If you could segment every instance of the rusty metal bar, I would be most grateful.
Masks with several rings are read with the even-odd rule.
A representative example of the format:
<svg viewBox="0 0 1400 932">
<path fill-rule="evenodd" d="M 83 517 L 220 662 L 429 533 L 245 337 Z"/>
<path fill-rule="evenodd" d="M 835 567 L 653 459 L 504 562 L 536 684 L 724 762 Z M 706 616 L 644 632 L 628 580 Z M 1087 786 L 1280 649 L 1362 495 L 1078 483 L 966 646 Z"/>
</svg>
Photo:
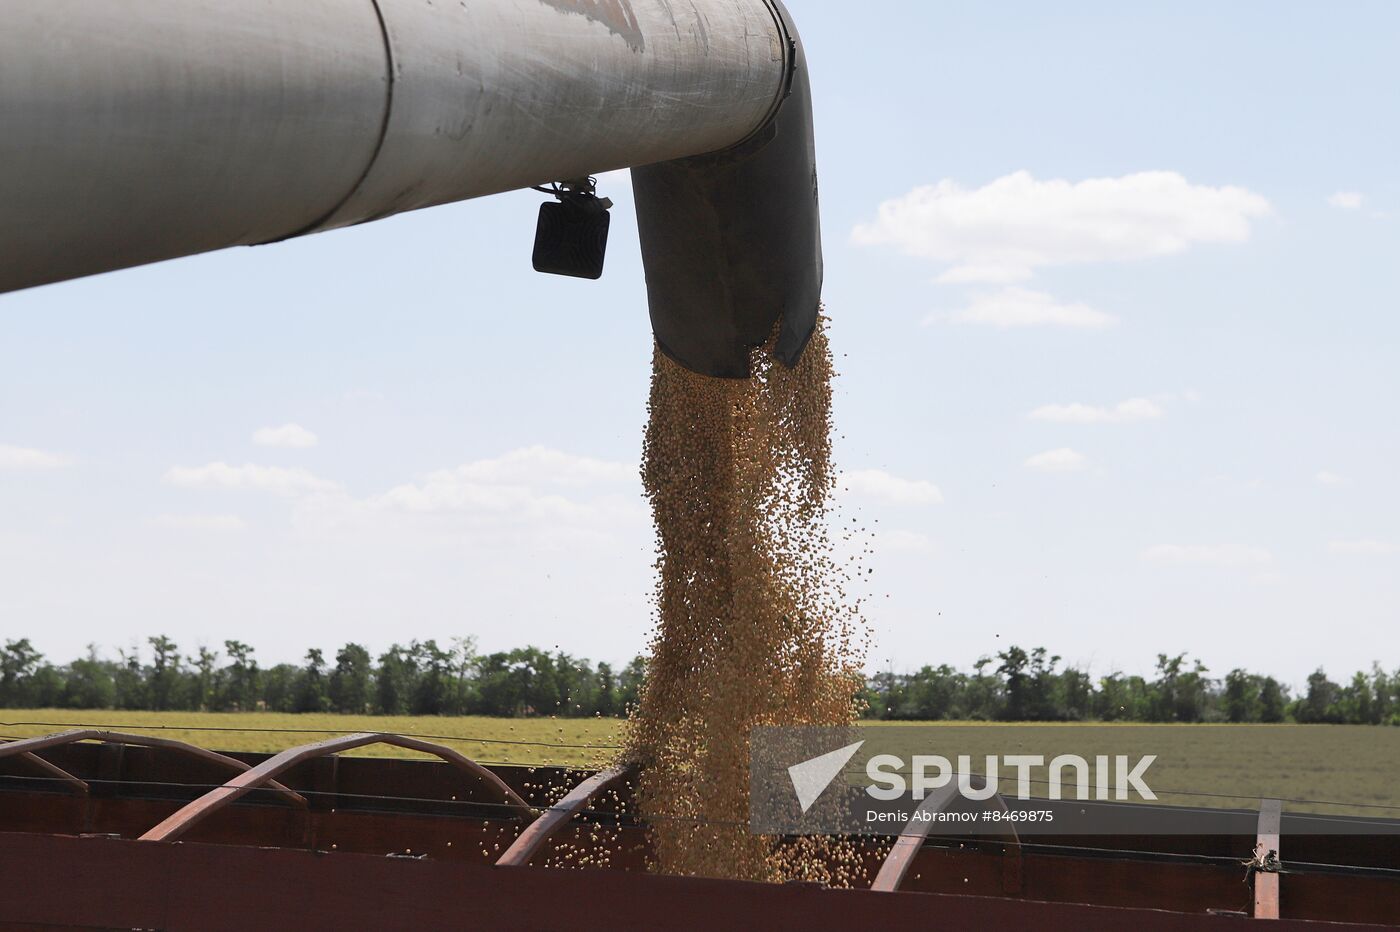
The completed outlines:
<svg viewBox="0 0 1400 932">
<path fill-rule="evenodd" d="M 933 818 L 920 818 L 945 811 L 959 797 L 956 779 L 926 796 L 909 820 L 886 857 L 871 887 L 873 891 L 896 892 L 906 876 L 934 823 Z M 1008 842 L 1015 846 L 1014 864 L 1004 865 L 1004 874 L 1008 871 L 1014 872 L 1014 885 L 1019 893 L 1020 881 L 1019 838 L 1012 823 L 1004 822 L 1009 832 Z M 1008 809 L 999 793 L 986 801 L 986 807 L 1004 812 Z M 1003 885 L 1011 885 L 1010 878 L 1004 877 Z"/>
<path fill-rule="evenodd" d="M 1256 860 L 1261 860 L 1266 865 L 1277 866 L 1280 843 L 1282 803 L 1277 799 L 1263 799 L 1260 804 L 1255 852 Z M 1271 919 L 1276 920 L 1280 918 L 1280 876 L 1276 869 L 1256 869 L 1253 874 L 1254 901 L 1253 916 L 1257 919 Z"/>
<path fill-rule="evenodd" d="M 931 829 L 932 820 L 918 817 L 926 813 L 931 814 L 944 811 L 958 794 L 955 782 L 951 782 L 928 795 L 908 821 L 883 862 L 871 887 L 873 891 L 893 892 L 898 889 L 912 864 L 914 859 Z"/>
<path fill-rule="evenodd" d="M 483 782 L 518 816 L 533 820 L 536 812 L 497 776 L 449 747 L 397 735 L 377 733 L 360 733 L 332 738 L 282 751 L 191 802 L 139 838 L 143 841 L 173 841 L 213 813 L 304 761 L 373 744 L 385 744 L 432 754 Z"/>
<path fill-rule="evenodd" d="M 636 770 L 631 765 L 602 771 L 582 781 L 556 804 L 548 809 L 536 820 L 525 828 L 503 855 L 496 861 L 496 866 L 513 867 L 526 866 L 548 841 L 597 796 L 622 782 Z"/>
<path fill-rule="evenodd" d="M 1 756 L 14 756 L 31 766 L 65 782 L 79 795 L 85 796 L 89 794 L 90 789 L 87 783 L 74 775 L 29 751 L 22 751 L 15 755 L 0 755 Z M 0 748 L 6 746 L 0 743 Z"/>
<path fill-rule="evenodd" d="M 0 746 L 0 759 L 16 755 L 32 755 L 36 751 L 86 740 L 92 740 L 112 744 L 124 744 L 172 750 L 228 768 L 245 772 L 251 769 L 249 764 L 216 752 L 173 739 L 94 729 L 75 729 L 38 737 L 18 740 Z M 280 783 L 272 782 L 269 788 L 302 807 L 308 805 L 304 797 Z M 58 772 L 72 779 L 78 779 L 55 767 Z M 88 789 L 84 782 L 84 793 Z"/>
</svg>

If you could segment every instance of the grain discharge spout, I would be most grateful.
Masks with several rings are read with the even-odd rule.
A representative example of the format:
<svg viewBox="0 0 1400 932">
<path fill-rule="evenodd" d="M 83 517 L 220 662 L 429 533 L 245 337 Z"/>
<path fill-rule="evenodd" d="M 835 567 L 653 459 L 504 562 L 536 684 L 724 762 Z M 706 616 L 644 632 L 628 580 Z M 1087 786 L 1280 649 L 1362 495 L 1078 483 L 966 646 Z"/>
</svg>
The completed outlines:
<svg viewBox="0 0 1400 932">
<path fill-rule="evenodd" d="M 662 350 L 693 371 L 732 378 L 749 374 L 749 352 L 780 328 L 774 354 L 792 365 L 811 336 L 820 299 L 822 271 L 810 97 L 803 50 L 787 11 L 775 0 L 0 0 L 0 293 L 232 246 L 264 244 L 465 199 L 540 185 L 557 200 L 542 211 L 535 267 L 590 278 L 601 272 L 608 202 L 594 192 L 589 176 L 631 167 L 653 329 Z"/>
</svg>

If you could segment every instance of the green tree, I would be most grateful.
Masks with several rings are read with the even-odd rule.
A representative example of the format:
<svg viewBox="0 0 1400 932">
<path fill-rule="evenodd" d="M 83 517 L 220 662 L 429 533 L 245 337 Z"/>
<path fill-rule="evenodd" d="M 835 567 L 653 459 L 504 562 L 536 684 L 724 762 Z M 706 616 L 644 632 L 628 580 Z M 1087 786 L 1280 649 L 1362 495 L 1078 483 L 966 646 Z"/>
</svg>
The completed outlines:
<svg viewBox="0 0 1400 932">
<path fill-rule="evenodd" d="M 1209 681 L 1203 676 L 1208 670 L 1196 659 L 1190 668 L 1186 667 L 1186 654 L 1181 654 L 1174 657 L 1159 653 L 1157 665 L 1158 678 L 1150 684 L 1150 713 L 1153 721 L 1166 722 L 1199 722 L 1204 720 L 1209 698 Z"/>
<path fill-rule="evenodd" d="M 406 712 L 414 691 L 416 674 L 412 651 L 394 643 L 391 648 L 379 657 L 375 678 L 376 694 L 375 705 L 377 713 L 387 715 L 400 715 Z"/>
<path fill-rule="evenodd" d="M 470 636 L 453 637 L 451 652 L 455 671 L 455 679 L 448 711 L 452 714 L 463 714 L 477 706 L 479 697 L 475 673 L 478 659 L 476 638 Z"/>
<path fill-rule="evenodd" d="M 1081 721 L 1091 718 L 1094 714 L 1094 690 L 1093 683 L 1088 673 L 1080 669 L 1068 668 L 1060 674 L 1058 686 L 1058 702 L 1060 709 L 1059 719 L 1073 721 Z"/>
<path fill-rule="evenodd" d="M 912 676 L 900 677 L 893 691 L 895 703 L 890 710 L 891 717 L 906 720 L 944 720 L 958 718 L 965 714 L 967 677 L 946 664 L 937 667 L 925 666 Z"/>
<path fill-rule="evenodd" d="M 1095 704 L 1096 716 L 1105 721 L 1147 721 L 1150 717 L 1150 691 L 1147 683 L 1141 676 L 1128 676 L 1117 671 L 1100 678 Z"/>
<path fill-rule="evenodd" d="M 1294 703 L 1294 717 L 1297 722 L 1310 724 L 1327 723 L 1339 723 L 1345 720 L 1340 706 L 1341 688 L 1329 679 L 1320 667 L 1308 677 L 1306 695 Z"/>
<path fill-rule="evenodd" d="M 118 649 L 119 662 L 114 676 L 117 707 L 126 710 L 146 710 L 150 708 L 150 701 L 147 681 L 137 647 L 130 650 Z"/>
<path fill-rule="evenodd" d="M 328 693 L 331 709 L 344 714 L 362 714 L 368 710 L 371 692 L 372 659 L 367 649 L 356 643 L 348 643 L 336 653 L 336 666 L 329 676 Z"/>
<path fill-rule="evenodd" d="M 1025 721 L 1031 718 L 1030 709 L 1032 704 L 1031 689 L 1031 677 L 1027 671 L 1030 659 L 1024 650 L 1014 645 L 996 655 L 1001 663 L 996 669 L 996 674 L 1002 678 L 1005 701 L 1001 717 L 1011 721 Z"/>
<path fill-rule="evenodd" d="M 1235 668 L 1226 675 L 1224 699 L 1226 720 L 1233 723 L 1255 722 L 1260 720 L 1260 700 L 1261 692 L 1257 677 L 1252 676 L 1240 668 Z"/>
<path fill-rule="evenodd" d="M 224 645 L 229 662 L 222 672 L 223 695 L 219 704 L 223 709 L 237 711 L 251 711 L 256 709 L 261 694 L 260 685 L 261 672 L 254 656 L 254 650 L 251 646 L 236 640 L 225 640 Z"/>
<path fill-rule="evenodd" d="M 556 714 L 573 717 L 590 714 L 598 703 L 598 682 L 596 674 L 589 660 L 577 658 L 562 652 L 556 652 L 553 665 L 556 702 Z"/>
<path fill-rule="evenodd" d="M 202 645 L 194 659 L 194 670 L 191 687 L 190 706 L 196 710 L 208 710 L 215 707 L 219 691 L 219 679 L 217 667 L 219 655 Z"/>
<path fill-rule="evenodd" d="M 410 648 L 413 666 L 418 673 L 411 691 L 410 710 L 414 715 L 440 715 L 446 712 L 456 680 L 454 659 L 450 652 L 441 649 L 432 638 L 423 642 L 413 642 Z"/>
<path fill-rule="evenodd" d="M 1400 724 L 1400 675 L 1388 675 L 1381 667 L 1379 663 L 1373 663 L 1371 674 L 1371 686 L 1376 708 L 1375 715 L 1377 723 L 1391 725 Z"/>
<path fill-rule="evenodd" d="M 1003 715 L 1004 691 L 1002 680 L 995 672 L 988 672 L 987 668 L 991 665 L 993 657 L 982 657 L 973 664 L 973 674 L 968 680 L 966 693 L 967 697 L 965 713 L 968 719 L 989 721 L 1001 719 Z"/>
<path fill-rule="evenodd" d="M 36 698 L 33 680 L 43 664 L 43 655 L 33 647 L 28 638 L 7 641 L 0 651 L 0 706 L 13 707 L 34 707 Z"/>
<path fill-rule="evenodd" d="M 175 707 L 181 680 L 180 659 L 177 645 L 167 636 L 162 635 L 147 639 L 153 651 L 153 659 L 148 679 L 148 695 L 151 708 L 157 711 L 165 711 Z"/>
<path fill-rule="evenodd" d="M 329 706 L 328 689 L 326 679 L 324 654 L 319 648 L 308 649 L 305 659 L 306 663 L 298 678 L 293 710 L 299 713 L 314 713 L 326 711 Z"/>
<path fill-rule="evenodd" d="M 105 709 L 113 707 L 116 701 L 116 688 L 110 663 L 101 659 L 96 644 L 88 644 L 86 657 L 73 661 L 68 667 L 64 684 L 62 705 L 67 708 L 86 709 Z"/>
<path fill-rule="evenodd" d="M 259 679 L 261 690 L 260 705 L 265 711 L 287 713 L 296 711 L 296 707 L 301 670 L 293 664 L 282 663 L 269 668 L 261 672 Z"/>
<path fill-rule="evenodd" d="M 1380 720 L 1378 713 L 1378 704 L 1372 689 L 1372 680 L 1366 673 L 1358 671 L 1354 675 L 1350 684 L 1343 688 L 1339 705 L 1342 721 L 1352 724 L 1378 724 Z"/>
<path fill-rule="evenodd" d="M 622 711 L 618 705 L 617 688 L 617 679 L 610 664 L 601 661 L 597 667 L 597 676 L 598 686 L 595 710 L 598 715 L 607 716 L 616 716 Z"/>
<path fill-rule="evenodd" d="M 1259 702 L 1259 721 L 1266 723 L 1280 723 L 1286 720 L 1288 706 L 1288 699 L 1287 692 L 1274 677 L 1264 677 L 1260 685 Z"/>
</svg>

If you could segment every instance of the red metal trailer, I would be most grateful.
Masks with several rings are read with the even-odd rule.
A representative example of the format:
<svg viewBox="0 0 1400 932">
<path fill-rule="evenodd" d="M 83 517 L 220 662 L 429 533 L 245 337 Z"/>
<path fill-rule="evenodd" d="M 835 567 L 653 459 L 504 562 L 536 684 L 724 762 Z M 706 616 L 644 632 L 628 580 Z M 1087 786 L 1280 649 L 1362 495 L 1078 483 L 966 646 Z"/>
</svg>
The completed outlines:
<svg viewBox="0 0 1400 932">
<path fill-rule="evenodd" d="M 1243 814 L 1184 809 L 1172 815 L 1231 827 L 1199 834 L 1027 839 L 916 836 L 860 842 L 874 889 L 850 890 L 662 876 L 648 871 L 648 827 L 630 814 L 630 772 L 478 765 L 445 746 L 417 738 L 371 734 L 346 735 L 274 754 L 219 753 L 156 737 L 81 730 L 0 745 L 0 928 L 314 929 L 407 928 L 579 929 L 904 927 L 1170 930 L 1236 928 L 1241 919 L 1278 917 L 1276 928 L 1383 928 L 1400 922 L 1400 825 L 1377 822 L 1374 834 L 1288 835 L 1276 804 L 1265 804 L 1241 832 Z M 342 756 L 341 752 L 377 743 L 407 747 L 439 758 L 431 761 Z M 1247 870 L 1245 863 L 1261 839 L 1282 855 L 1284 872 Z"/>
</svg>

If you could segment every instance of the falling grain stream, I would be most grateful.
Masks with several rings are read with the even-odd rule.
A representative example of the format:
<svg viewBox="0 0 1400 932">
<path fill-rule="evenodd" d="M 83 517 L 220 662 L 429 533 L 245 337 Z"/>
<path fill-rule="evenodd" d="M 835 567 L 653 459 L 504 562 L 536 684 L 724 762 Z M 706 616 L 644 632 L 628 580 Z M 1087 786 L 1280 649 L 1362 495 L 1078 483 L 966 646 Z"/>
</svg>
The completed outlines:
<svg viewBox="0 0 1400 932">
<path fill-rule="evenodd" d="M 788 369 L 761 349 L 753 353 L 753 376 L 747 380 L 718 379 L 689 372 L 659 351 L 655 352 L 642 470 L 655 522 L 657 545 L 655 620 L 648 675 L 632 722 L 625 757 L 642 766 L 637 808 L 650 821 L 656 868 L 665 873 L 778 881 L 798 879 L 844 885 L 856 881 L 857 861 L 841 842 L 810 839 L 794 846 L 748 832 L 749 732 L 756 725 L 845 725 L 853 722 L 865 640 L 857 603 L 847 591 L 849 577 L 833 555 L 829 523 L 835 480 L 831 452 L 832 358 L 822 322 L 796 368 Z"/>
</svg>

